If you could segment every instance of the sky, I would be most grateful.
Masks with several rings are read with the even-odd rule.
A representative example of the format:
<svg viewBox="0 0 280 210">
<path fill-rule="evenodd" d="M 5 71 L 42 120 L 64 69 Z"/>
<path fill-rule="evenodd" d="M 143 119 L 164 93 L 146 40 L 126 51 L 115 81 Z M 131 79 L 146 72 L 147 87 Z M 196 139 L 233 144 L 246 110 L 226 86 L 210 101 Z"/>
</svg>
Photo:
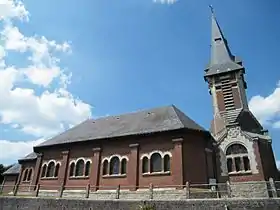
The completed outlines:
<svg viewBox="0 0 280 210">
<path fill-rule="evenodd" d="M 234 1 L 222 0 L 133 0 L 111 1 L 107 0 L 69 1 L 0 0 L 0 163 L 11 164 L 30 152 L 33 146 L 87 119 L 110 115 L 114 115 L 173 104 L 205 128 L 209 128 L 213 113 L 211 97 L 208 92 L 208 87 L 203 78 L 204 70 L 210 60 L 210 11 L 208 5 L 212 4 L 219 23 L 233 53 L 241 58 L 246 68 L 247 94 L 250 109 L 272 136 L 274 152 L 280 166 L 280 72 L 279 65 L 280 53 L 279 49 L 280 43 L 280 0 L 274 0 L 238 0 Z"/>
</svg>

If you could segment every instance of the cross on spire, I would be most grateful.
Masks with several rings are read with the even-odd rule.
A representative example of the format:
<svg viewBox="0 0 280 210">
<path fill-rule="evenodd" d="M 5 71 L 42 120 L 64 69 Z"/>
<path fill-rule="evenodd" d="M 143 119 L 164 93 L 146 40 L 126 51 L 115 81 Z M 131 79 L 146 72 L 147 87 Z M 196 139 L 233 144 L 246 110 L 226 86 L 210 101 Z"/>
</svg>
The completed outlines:
<svg viewBox="0 0 280 210">
<path fill-rule="evenodd" d="M 214 14 L 214 9 L 212 5 L 209 5 L 209 7 L 211 11 L 212 14 Z"/>
<path fill-rule="evenodd" d="M 211 75 L 229 71 L 233 70 L 240 69 L 243 67 L 241 66 L 235 62 L 235 59 L 231 52 L 227 42 L 217 21 L 215 16 L 213 6 L 209 4 L 209 7 L 211 11 L 211 35 L 211 56 L 210 65 L 208 68 L 207 75 Z"/>
</svg>

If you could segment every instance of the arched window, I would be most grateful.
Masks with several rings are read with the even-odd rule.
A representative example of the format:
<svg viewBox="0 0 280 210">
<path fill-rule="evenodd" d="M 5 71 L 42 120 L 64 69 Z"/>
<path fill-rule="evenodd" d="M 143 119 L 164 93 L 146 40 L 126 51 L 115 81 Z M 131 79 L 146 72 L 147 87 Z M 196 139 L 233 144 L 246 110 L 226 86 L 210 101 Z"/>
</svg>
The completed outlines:
<svg viewBox="0 0 280 210">
<path fill-rule="evenodd" d="M 164 157 L 164 172 L 166 172 L 170 171 L 170 159 L 169 155 L 166 154 Z"/>
<path fill-rule="evenodd" d="M 227 167 L 229 173 L 240 172 L 245 171 L 245 172 L 250 170 L 250 162 L 248 156 L 248 152 L 245 146 L 244 146 L 240 144 L 234 144 L 230 146 L 229 146 L 226 151 Z"/>
<path fill-rule="evenodd" d="M 31 179 L 32 173 L 32 169 L 29 169 L 28 172 L 27 181 L 30 181 Z"/>
<path fill-rule="evenodd" d="M 113 157 L 110 161 L 110 174 L 119 174 L 120 162 L 119 158 L 115 156 L 116 157 Z"/>
<path fill-rule="evenodd" d="M 158 153 L 153 153 L 151 157 L 150 164 L 151 172 L 161 172 L 162 170 L 162 159 L 160 154 Z"/>
<path fill-rule="evenodd" d="M 47 173 L 46 177 L 53 177 L 54 175 L 55 168 L 55 164 L 53 161 L 49 163 L 47 169 Z"/>
<path fill-rule="evenodd" d="M 60 165 L 61 164 L 57 163 L 55 169 L 54 177 L 58 177 Z"/>
<path fill-rule="evenodd" d="M 148 169 L 149 171 L 148 166 L 149 161 L 147 157 L 143 157 L 142 162 L 142 173 L 148 173 Z"/>
<path fill-rule="evenodd" d="M 47 166 L 45 163 L 42 167 L 41 177 L 45 177 L 46 176 L 46 172 Z"/>
<path fill-rule="evenodd" d="M 23 174 L 23 179 L 21 180 L 26 181 L 28 174 L 28 169 L 25 169 L 24 173 Z"/>
<path fill-rule="evenodd" d="M 90 161 L 87 161 L 85 167 L 85 176 L 89 176 L 90 172 L 90 163 L 91 165 Z"/>
<path fill-rule="evenodd" d="M 121 174 L 126 174 L 126 171 L 127 161 L 124 157 L 121 162 Z"/>
<path fill-rule="evenodd" d="M 84 172 L 84 160 L 80 159 L 76 164 L 75 176 L 83 176 Z"/>
<path fill-rule="evenodd" d="M 74 176 L 75 164 L 73 161 L 70 165 L 70 171 L 69 176 L 72 177 Z"/>
<path fill-rule="evenodd" d="M 108 175 L 108 160 L 104 160 L 103 165 L 102 171 L 102 175 Z"/>
<path fill-rule="evenodd" d="M 226 152 L 226 155 L 231 155 L 242 154 L 246 154 L 248 153 L 246 148 L 244 146 L 240 144 L 234 144 L 230 146 L 229 146 Z"/>
<path fill-rule="evenodd" d="M 233 163 L 232 158 L 228 158 L 227 160 L 227 164 L 228 172 L 231 173 L 233 169 Z"/>
</svg>

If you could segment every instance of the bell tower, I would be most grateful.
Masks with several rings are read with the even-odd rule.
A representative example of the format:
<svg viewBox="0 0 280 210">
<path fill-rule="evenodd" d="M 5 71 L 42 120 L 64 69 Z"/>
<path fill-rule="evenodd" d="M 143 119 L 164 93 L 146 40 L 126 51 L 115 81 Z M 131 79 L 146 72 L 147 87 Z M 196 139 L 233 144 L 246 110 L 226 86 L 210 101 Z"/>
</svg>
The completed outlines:
<svg viewBox="0 0 280 210">
<path fill-rule="evenodd" d="M 211 132 L 215 139 L 219 149 L 218 160 L 218 172 L 220 181 L 229 179 L 231 181 L 250 181 L 265 180 L 271 177 L 275 177 L 277 172 L 276 164 L 271 145 L 271 139 L 267 132 L 257 120 L 249 109 L 246 94 L 247 85 L 245 79 L 245 69 L 241 59 L 233 55 L 226 39 L 217 21 L 212 8 L 211 9 L 211 53 L 209 65 L 206 68 L 204 78 L 208 84 L 209 92 L 212 98 L 213 108 L 213 119 L 211 125 Z"/>
</svg>

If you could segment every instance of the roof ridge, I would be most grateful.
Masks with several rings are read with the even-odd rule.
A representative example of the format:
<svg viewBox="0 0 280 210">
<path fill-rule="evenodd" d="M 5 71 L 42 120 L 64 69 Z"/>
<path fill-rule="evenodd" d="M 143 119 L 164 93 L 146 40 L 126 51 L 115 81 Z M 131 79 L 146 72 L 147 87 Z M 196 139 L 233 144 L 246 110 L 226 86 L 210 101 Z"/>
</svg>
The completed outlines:
<svg viewBox="0 0 280 210">
<path fill-rule="evenodd" d="M 206 129 L 201 126 L 197 123 L 191 118 L 189 117 L 182 111 L 173 104 L 172 106 L 174 110 L 174 112 L 175 112 L 183 127 L 187 127 L 186 126 L 184 122 L 184 118 L 183 120 L 182 117 L 186 118 L 189 121 L 196 127 L 198 127 L 196 129 L 199 130 L 198 128 L 203 131 L 206 131 Z M 191 129 L 195 129 L 196 128 L 193 128 Z"/>
<path fill-rule="evenodd" d="M 103 116 L 98 118 L 93 119 L 93 118 L 89 120 L 94 121 L 101 119 L 112 118 L 118 117 L 125 116 L 132 114 L 138 114 L 140 112 L 148 112 L 154 110 L 162 109 L 163 108 L 167 108 L 172 106 L 172 104 L 170 105 L 165 105 L 157 107 L 156 106 L 149 108 L 144 108 L 128 112 L 127 112 L 120 114 L 116 114 L 107 116 Z"/>
</svg>

